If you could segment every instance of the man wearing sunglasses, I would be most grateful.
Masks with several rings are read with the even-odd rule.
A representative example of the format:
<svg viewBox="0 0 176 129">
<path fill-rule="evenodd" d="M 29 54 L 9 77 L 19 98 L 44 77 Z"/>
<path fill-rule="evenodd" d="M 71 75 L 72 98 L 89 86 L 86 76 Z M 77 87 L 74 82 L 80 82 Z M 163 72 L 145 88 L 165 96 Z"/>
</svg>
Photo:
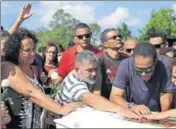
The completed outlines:
<svg viewBox="0 0 176 129">
<path fill-rule="evenodd" d="M 127 39 L 124 43 L 124 53 L 129 56 L 132 56 L 133 54 L 133 52 L 138 43 L 137 39 L 133 38 L 131 38 Z"/>
<path fill-rule="evenodd" d="M 159 60 L 165 65 L 168 75 L 172 76 L 171 75 L 171 73 L 170 69 L 172 66 L 173 58 L 170 57 L 166 55 L 162 55 L 162 51 L 161 50 L 165 48 L 168 48 L 168 44 L 166 42 L 166 35 L 160 32 L 156 32 L 151 35 L 149 40 L 150 44 L 152 44 L 155 48 L 157 52 L 157 56 L 158 60 Z"/>
<path fill-rule="evenodd" d="M 121 37 L 119 33 L 116 29 L 112 28 L 107 28 L 109 29 L 105 29 L 101 34 L 101 41 L 105 48 L 105 51 L 103 55 L 99 57 L 100 62 L 101 66 L 101 70 L 103 78 L 103 81 L 101 91 L 101 95 L 109 99 L 110 94 L 112 86 L 112 82 L 114 81 L 115 75 L 116 72 L 119 64 L 122 60 L 127 58 L 120 53 L 119 54 L 119 50 L 122 46 L 121 39 Z"/>
<path fill-rule="evenodd" d="M 134 49 L 134 53 L 132 57 L 126 59 L 121 62 L 118 68 L 115 79 L 113 83 L 112 92 L 111 90 L 110 100 L 125 107 L 130 109 L 135 112 L 139 115 L 143 115 L 150 114 L 152 110 L 153 111 L 165 111 L 169 109 L 171 105 L 173 94 L 176 90 L 176 87 L 172 84 L 171 80 L 171 76 L 168 76 L 166 69 L 164 65 L 161 61 L 157 60 L 157 55 L 156 50 L 153 45 L 152 45 L 148 43 L 141 43 L 143 44 L 138 44 L 136 48 Z M 129 91 L 130 97 L 128 101 L 126 101 L 122 96 L 124 95 L 126 86 L 127 87 L 129 87 L 130 91 L 130 93 Z"/>
<path fill-rule="evenodd" d="M 160 54 L 160 49 L 164 47 L 168 47 L 168 44 L 166 42 L 166 37 L 163 33 L 159 32 L 156 32 L 150 35 L 150 37 L 149 42 L 156 48 L 157 54 Z"/>
<path fill-rule="evenodd" d="M 91 39 L 92 33 L 88 25 L 84 23 L 80 23 L 76 25 L 74 32 L 74 36 L 73 40 L 74 44 L 73 46 L 69 48 L 64 52 L 62 57 L 58 68 L 59 78 L 58 82 L 60 83 L 67 75 L 70 72 L 75 68 L 75 58 L 77 54 L 85 50 L 89 50 L 96 54 L 100 53 L 101 51 L 93 47 L 90 42 L 91 42 Z"/>
</svg>

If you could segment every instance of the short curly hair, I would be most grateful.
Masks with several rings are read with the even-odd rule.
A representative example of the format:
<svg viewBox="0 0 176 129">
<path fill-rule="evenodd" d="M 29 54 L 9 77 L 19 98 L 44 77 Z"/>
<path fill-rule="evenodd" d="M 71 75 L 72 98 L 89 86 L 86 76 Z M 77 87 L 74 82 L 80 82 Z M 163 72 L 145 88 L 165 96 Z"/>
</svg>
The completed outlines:
<svg viewBox="0 0 176 129">
<path fill-rule="evenodd" d="M 6 42 L 5 47 L 5 57 L 6 61 L 9 61 L 17 65 L 18 65 L 19 62 L 18 62 L 20 50 L 21 48 L 21 44 L 22 40 L 23 40 L 27 38 L 31 38 L 34 42 L 34 44 L 36 44 L 38 40 L 37 39 L 35 35 L 30 31 L 26 29 L 25 30 L 16 32 L 14 34 L 10 35 Z"/>
</svg>

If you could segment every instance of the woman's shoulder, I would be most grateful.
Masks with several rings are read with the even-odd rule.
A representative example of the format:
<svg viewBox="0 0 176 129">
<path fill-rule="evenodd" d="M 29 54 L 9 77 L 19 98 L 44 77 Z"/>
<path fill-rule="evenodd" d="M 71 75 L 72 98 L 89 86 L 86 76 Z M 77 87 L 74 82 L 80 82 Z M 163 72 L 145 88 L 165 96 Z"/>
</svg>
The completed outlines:
<svg viewBox="0 0 176 129">
<path fill-rule="evenodd" d="M 13 63 L 8 61 L 4 61 L 2 62 L 1 63 L 1 68 L 3 66 L 4 67 L 8 67 L 17 66 Z"/>
</svg>

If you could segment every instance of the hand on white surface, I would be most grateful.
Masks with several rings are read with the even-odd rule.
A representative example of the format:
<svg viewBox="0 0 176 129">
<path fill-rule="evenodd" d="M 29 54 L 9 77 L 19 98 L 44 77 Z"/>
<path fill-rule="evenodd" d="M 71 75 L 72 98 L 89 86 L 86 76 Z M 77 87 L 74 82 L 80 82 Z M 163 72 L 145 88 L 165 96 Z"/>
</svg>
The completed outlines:
<svg viewBox="0 0 176 129">
<path fill-rule="evenodd" d="M 144 105 L 136 105 L 132 107 L 131 110 L 137 114 L 140 115 L 144 115 L 151 114 L 150 109 Z"/>
<path fill-rule="evenodd" d="M 128 118 L 133 119 L 140 120 L 142 117 L 134 112 L 128 109 L 123 108 L 120 113 L 118 111 L 118 115 L 119 114 Z"/>
<path fill-rule="evenodd" d="M 73 111 L 78 110 L 76 109 L 80 108 L 84 106 L 80 103 L 78 103 L 74 102 L 76 103 L 71 103 L 67 104 L 62 107 L 60 112 L 61 112 L 62 115 L 66 115 L 72 112 Z"/>
</svg>

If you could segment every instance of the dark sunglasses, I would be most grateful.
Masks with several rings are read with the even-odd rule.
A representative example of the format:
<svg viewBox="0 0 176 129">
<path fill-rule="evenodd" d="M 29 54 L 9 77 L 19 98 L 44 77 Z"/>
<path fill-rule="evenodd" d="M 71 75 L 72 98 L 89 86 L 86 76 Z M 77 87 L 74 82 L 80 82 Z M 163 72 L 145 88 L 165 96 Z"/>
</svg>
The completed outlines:
<svg viewBox="0 0 176 129">
<path fill-rule="evenodd" d="M 88 39 L 89 38 L 91 37 L 92 33 L 88 33 L 88 34 L 81 35 L 77 35 L 78 40 L 79 39 L 83 39 L 84 37 Z"/>
<path fill-rule="evenodd" d="M 147 68 L 143 69 L 135 67 L 135 72 L 136 70 L 137 74 L 141 75 L 143 73 L 147 73 L 145 74 L 152 73 L 154 71 L 155 67 L 155 64 L 154 66 Z"/>
<path fill-rule="evenodd" d="M 118 38 L 116 37 L 122 38 L 122 36 L 120 35 L 116 35 L 111 37 L 108 39 L 116 40 Z"/>
<path fill-rule="evenodd" d="M 157 49 L 161 48 L 161 45 L 165 44 L 163 43 L 159 44 L 155 44 L 154 47 Z"/>
<path fill-rule="evenodd" d="M 126 49 L 127 54 L 128 53 L 132 53 L 130 52 L 135 50 L 134 49 Z"/>
</svg>

